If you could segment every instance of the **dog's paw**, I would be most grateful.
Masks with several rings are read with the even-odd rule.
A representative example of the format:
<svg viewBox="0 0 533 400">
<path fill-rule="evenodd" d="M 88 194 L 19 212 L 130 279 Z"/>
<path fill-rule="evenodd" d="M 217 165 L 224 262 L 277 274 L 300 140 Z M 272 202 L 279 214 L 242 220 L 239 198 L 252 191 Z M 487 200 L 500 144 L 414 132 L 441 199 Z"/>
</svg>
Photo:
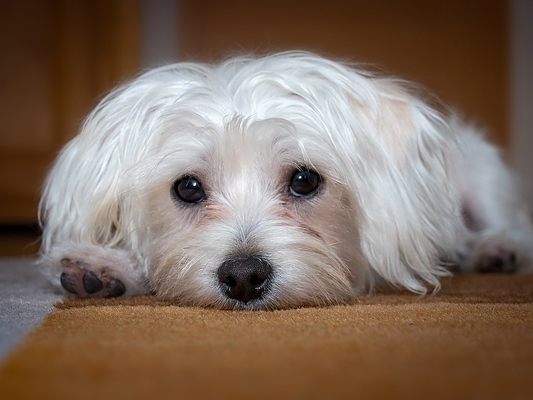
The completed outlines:
<svg viewBox="0 0 533 400">
<path fill-rule="evenodd" d="M 518 269 L 518 258 L 515 251 L 501 247 L 494 247 L 496 248 L 485 249 L 478 253 L 474 266 L 475 271 L 482 273 L 515 273 Z"/>
<path fill-rule="evenodd" d="M 123 282 L 110 274 L 109 268 L 93 265 L 80 260 L 73 260 L 65 257 L 61 261 L 62 271 L 60 278 L 60 283 L 65 290 L 76 295 L 81 298 L 102 298 L 122 296 L 126 292 L 126 288 Z"/>
</svg>

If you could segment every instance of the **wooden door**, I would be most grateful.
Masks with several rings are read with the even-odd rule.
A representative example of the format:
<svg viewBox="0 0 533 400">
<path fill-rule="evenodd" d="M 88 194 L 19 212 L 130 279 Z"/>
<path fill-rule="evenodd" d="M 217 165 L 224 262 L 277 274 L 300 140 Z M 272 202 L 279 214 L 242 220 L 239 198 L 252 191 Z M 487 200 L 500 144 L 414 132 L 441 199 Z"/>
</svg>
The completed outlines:
<svg viewBox="0 0 533 400">
<path fill-rule="evenodd" d="M 138 68 L 138 10 L 136 1 L 124 0 L 69 0 L 47 1 L 18 0 L 0 2 L 0 45 L 2 49 L 2 59 L 0 63 L 0 106 L 2 123 L 0 123 L 0 225 L 14 225 L 36 223 L 37 205 L 44 176 L 61 146 L 76 133 L 83 117 L 97 101 L 99 97 L 122 79 L 132 76 Z"/>
</svg>

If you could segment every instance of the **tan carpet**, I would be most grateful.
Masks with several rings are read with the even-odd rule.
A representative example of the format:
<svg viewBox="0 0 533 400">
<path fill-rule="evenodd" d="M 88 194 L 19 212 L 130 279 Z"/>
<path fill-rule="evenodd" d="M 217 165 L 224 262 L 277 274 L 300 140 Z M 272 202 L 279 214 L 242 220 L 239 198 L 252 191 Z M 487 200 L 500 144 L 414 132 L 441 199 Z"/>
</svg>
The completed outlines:
<svg viewBox="0 0 533 400">
<path fill-rule="evenodd" d="M 352 305 L 267 312 L 235 312 L 177 307 L 145 297 L 126 301 L 71 301 L 61 304 L 7 361 L 0 369 L 0 399 L 78 399 L 113 398 L 182 399 L 217 398 L 221 399 L 284 398 L 318 399 L 351 398 L 533 399 L 533 276 L 465 275 L 446 282 L 443 292 L 435 296 L 421 297 L 408 294 L 382 294 L 360 300 Z"/>
</svg>

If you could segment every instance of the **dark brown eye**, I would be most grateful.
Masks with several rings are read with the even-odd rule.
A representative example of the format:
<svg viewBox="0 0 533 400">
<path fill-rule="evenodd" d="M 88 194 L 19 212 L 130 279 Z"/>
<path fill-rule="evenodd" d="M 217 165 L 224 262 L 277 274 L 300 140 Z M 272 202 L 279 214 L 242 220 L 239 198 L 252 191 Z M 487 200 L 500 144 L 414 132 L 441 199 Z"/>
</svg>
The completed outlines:
<svg viewBox="0 0 533 400">
<path fill-rule="evenodd" d="M 194 204 L 204 200 L 206 196 L 200 181 L 194 177 L 190 176 L 185 176 L 175 181 L 173 185 L 172 190 L 176 198 L 186 203 Z"/>
<path fill-rule="evenodd" d="M 317 191 L 321 183 L 320 175 L 316 172 L 311 170 L 304 169 L 302 170 L 297 170 L 292 176 L 290 181 L 289 188 L 291 194 L 296 197 L 308 197 L 314 195 Z"/>
</svg>

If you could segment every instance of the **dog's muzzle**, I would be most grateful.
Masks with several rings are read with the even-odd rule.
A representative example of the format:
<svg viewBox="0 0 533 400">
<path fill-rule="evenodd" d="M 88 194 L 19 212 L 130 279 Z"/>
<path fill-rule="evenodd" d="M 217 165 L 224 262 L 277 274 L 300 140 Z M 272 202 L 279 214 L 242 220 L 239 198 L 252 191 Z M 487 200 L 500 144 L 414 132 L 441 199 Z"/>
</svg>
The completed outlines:
<svg viewBox="0 0 533 400">
<path fill-rule="evenodd" d="M 272 274 L 272 267 L 270 263 L 257 255 L 245 258 L 235 258 L 229 259 L 222 263 L 218 270 L 218 279 L 222 290 L 225 295 L 232 299 L 247 303 L 252 300 L 261 298 L 268 289 Z"/>
</svg>

